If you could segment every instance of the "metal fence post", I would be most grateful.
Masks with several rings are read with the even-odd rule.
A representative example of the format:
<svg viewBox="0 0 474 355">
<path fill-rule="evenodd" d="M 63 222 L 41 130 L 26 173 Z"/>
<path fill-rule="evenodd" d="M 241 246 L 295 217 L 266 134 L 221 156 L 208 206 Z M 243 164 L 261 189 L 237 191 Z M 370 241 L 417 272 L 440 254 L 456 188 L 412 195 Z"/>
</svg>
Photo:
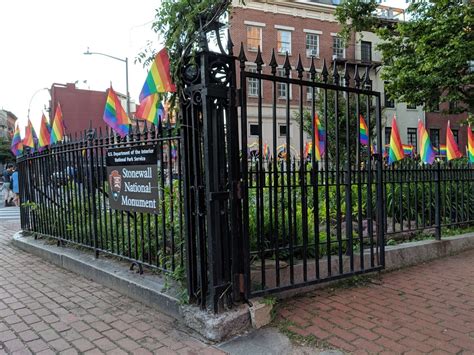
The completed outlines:
<svg viewBox="0 0 474 355">
<path fill-rule="evenodd" d="M 441 169 L 440 162 L 436 162 L 435 181 L 435 239 L 437 240 L 441 240 Z"/>
<path fill-rule="evenodd" d="M 96 199 L 96 189 L 94 175 L 94 148 L 93 150 L 95 135 L 95 129 L 90 129 L 87 134 L 87 150 L 89 155 L 88 164 L 88 176 L 89 196 L 91 204 L 93 217 L 92 225 L 93 241 L 93 245 L 95 256 L 97 259 L 99 255 L 98 247 L 97 222 L 98 221 Z"/>
</svg>

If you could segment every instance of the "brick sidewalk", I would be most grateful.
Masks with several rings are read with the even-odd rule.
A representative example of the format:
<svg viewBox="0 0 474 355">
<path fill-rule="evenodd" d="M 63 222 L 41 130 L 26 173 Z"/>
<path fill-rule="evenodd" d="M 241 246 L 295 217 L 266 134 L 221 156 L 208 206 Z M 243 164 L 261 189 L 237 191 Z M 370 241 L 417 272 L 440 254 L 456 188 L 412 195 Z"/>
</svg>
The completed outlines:
<svg viewBox="0 0 474 355">
<path fill-rule="evenodd" d="M 78 353 L 95 354 L 107 353 L 116 354 L 130 353 L 139 354 L 221 354 L 224 353 L 199 341 L 176 328 L 176 322 L 171 318 L 103 286 L 48 263 L 39 258 L 12 247 L 9 241 L 14 231 L 19 229 L 18 223 L 8 222 L 0 225 L 0 353 L 43 354 L 54 354 L 60 352 L 64 354 L 74 354 Z"/>
<path fill-rule="evenodd" d="M 310 339 L 316 337 L 322 343 L 344 351 L 361 354 L 372 353 L 395 353 L 418 354 L 422 353 L 445 354 L 474 354 L 474 249 L 460 254 L 413 267 L 385 274 L 381 278 L 368 285 L 354 288 L 339 288 L 316 291 L 284 302 L 279 309 L 279 321 L 288 326 L 288 330 Z"/>
</svg>

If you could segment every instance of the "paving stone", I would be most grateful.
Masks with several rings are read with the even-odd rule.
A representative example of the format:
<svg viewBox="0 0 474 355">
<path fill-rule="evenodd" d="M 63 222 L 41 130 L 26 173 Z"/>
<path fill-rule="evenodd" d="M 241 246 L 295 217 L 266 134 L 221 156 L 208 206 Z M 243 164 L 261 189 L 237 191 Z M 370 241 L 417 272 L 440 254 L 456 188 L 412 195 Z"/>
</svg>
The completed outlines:
<svg viewBox="0 0 474 355">
<path fill-rule="evenodd" d="M 18 225 L 13 224 L 13 229 L 0 224 L 0 262 L 5 271 L 0 274 L 0 346 L 0 354 L 18 352 L 46 355 L 58 353 L 65 355 L 82 353 L 95 354 L 105 353 L 116 354 L 127 354 L 135 351 L 142 354 L 154 353 L 157 348 L 161 353 L 167 349 L 158 340 L 166 339 L 167 343 L 174 348 L 185 349 L 189 337 L 175 331 L 174 320 L 167 316 L 103 286 L 53 265 L 35 256 L 14 248 L 10 242 L 14 230 L 18 230 Z M 169 348 L 169 353 L 177 353 Z M 204 350 L 210 346 L 203 345 Z M 17 270 L 13 273 L 7 270 Z"/>
</svg>

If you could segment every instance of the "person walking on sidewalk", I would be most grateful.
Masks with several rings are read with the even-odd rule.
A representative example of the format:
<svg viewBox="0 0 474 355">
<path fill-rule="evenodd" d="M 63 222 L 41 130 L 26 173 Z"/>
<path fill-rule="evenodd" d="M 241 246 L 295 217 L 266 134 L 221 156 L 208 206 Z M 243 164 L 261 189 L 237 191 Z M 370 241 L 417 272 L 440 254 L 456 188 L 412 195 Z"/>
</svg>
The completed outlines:
<svg viewBox="0 0 474 355">
<path fill-rule="evenodd" d="M 5 207 L 10 206 L 13 199 L 11 187 L 11 176 L 13 172 L 13 166 L 10 164 L 11 165 L 7 165 L 7 167 L 3 172 L 3 178 L 2 176 L 3 182 L 3 184 L 2 191 L 3 189 Z"/>
<path fill-rule="evenodd" d="M 19 207 L 20 203 L 19 196 L 19 180 L 18 171 L 15 167 L 11 176 L 11 189 L 13 193 L 13 202 L 16 207 Z"/>
</svg>

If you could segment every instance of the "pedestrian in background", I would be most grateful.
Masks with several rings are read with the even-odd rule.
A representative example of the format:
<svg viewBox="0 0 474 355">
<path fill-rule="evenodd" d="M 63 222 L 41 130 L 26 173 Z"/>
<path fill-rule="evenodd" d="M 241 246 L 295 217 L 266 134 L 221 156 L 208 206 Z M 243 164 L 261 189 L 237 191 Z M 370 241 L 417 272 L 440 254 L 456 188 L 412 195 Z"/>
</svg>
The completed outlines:
<svg viewBox="0 0 474 355">
<path fill-rule="evenodd" d="M 2 180 L 3 178 L 3 182 L 2 191 L 3 189 L 5 207 L 6 207 L 10 206 L 13 200 L 13 193 L 11 189 L 11 176 L 13 172 L 13 166 L 10 164 L 11 165 L 7 165 L 6 169 L 3 171 L 3 175 Z"/>
<path fill-rule="evenodd" d="M 18 172 L 16 168 L 15 167 L 11 176 L 11 188 L 14 196 L 13 197 L 13 202 L 17 208 L 20 204 L 19 193 L 19 177 Z"/>
</svg>

